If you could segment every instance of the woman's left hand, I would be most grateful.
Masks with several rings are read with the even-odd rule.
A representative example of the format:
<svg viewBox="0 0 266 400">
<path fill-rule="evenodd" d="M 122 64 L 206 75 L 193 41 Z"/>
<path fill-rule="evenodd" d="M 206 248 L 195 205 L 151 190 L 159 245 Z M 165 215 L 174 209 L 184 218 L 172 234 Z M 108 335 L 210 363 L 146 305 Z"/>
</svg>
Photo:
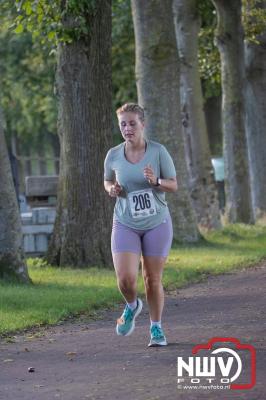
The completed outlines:
<svg viewBox="0 0 266 400">
<path fill-rule="evenodd" d="M 157 181 L 157 177 L 154 174 L 154 172 L 151 165 L 149 164 L 145 166 L 143 172 L 144 172 L 144 176 L 148 181 L 150 184 L 155 185 L 156 185 Z"/>
</svg>

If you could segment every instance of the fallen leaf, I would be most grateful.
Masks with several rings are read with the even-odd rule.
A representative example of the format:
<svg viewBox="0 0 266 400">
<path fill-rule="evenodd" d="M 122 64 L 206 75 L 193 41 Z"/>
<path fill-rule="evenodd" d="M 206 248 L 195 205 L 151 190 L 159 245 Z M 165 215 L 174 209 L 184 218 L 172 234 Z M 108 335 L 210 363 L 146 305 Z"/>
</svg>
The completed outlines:
<svg viewBox="0 0 266 400">
<path fill-rule="evenodd" d="M 69 352 L 65 353 L 67 356 L 73 356 L 77 355 L 77 352 Z"/>
</svg>

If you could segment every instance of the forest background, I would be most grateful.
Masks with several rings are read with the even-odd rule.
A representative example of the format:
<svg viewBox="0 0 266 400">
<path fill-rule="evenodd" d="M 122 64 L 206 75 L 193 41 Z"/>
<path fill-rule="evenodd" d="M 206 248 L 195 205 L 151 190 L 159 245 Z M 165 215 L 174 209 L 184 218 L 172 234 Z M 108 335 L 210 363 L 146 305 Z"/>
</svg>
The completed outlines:
<svg viewBox="0 0 266 400">
<path fill-rule="evenodd" d="M 259 0 L 209 1 L 183 0 L 81 1 L 12 1 L 2 0 L 1 6 L 0 51 L 1 119 L 1 219 L 5 238 L 1 243 L 1 276 L 11 271 L 24 280 L 29 280 L 21 246 L 21 229 L 3 136 L 4 130 L 10 152 L 25 159 L 27 173 L 31 175 L 34 165 L 29 160 L 37 154 L 39 173 L 46 174 L 53 168 L 58 171 L 60 163 L 57 215 L 54 232 L 46 259 L 53 265 L 80 267 L 92 265 L 109 266 L 111 262 L 109 243 L 111 223 L 112 205 L 102 188 L 102 165 L 107 149 L 121 140 L 115 121 L 115 108 L 128 101 L 140 102 L 146 112 L 146 136 L 165 144 L 174 158 L 179 179 L 179 194 L 168 197 L 173 217 L 175 241 L 192 244 L 201 241 L 204 230 L 219 229 L 224 222 L 253 224 L 265 221 L 266 196 L 265 167 L 266 158 L 265 111 L 266 76 L 265 41 L 266 2 Z M 211 160 L 212 156 L 224 156 L 226 205 L 223 216 L 219 207 Z M 44 158 L 55 158 L 55 167 L 46 162 Z"/>
</svg>

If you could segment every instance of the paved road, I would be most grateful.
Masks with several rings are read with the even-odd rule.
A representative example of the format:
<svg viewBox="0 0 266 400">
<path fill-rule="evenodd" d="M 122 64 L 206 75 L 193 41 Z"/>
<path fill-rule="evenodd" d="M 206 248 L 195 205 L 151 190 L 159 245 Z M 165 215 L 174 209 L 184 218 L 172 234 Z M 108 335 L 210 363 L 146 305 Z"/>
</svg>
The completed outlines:
<svg viewBox="0 0 266 400">
<path fill-rule="evenodd" d="M 121 307 L 115 311 L 103 313 L 101 321 L 69 323 L 40 331 L 39 336 L 29 334 L 15 337 L 15 343 L 8 343 L 3 339 L 0 343 L 0 400 L 51 400 L 55 399 L 72 400 L 116 400 L 164 400 L 240 399 L 253 400 L 266 398 L 266 320 L 265 315 L 266 293 L 266 264 L 235 273 L 210 278 L 203 283 L 193 285 L 169 294 L 166 299 L 164 326 L 170 345 L 164 348 L 147 348 L 149 337 L 149 322 L 146 304 L 138 319 L 136 329 L 132 336 L 123 338 L 117 337 L 114 332 L 114 322 L 120 313 Z M 179 390 L 176 383 L 177 377 L 176 364 L 177 356 L 189 357 L 194 345 L 207 342 L 211 337 L 236 337 L 244 343 L 255 345 L 257 355 L 257 382 L 254 388 L 249 390 Z M 35 367 L 35 372 L 29 374 L 28 367 Z"/>
</svg>

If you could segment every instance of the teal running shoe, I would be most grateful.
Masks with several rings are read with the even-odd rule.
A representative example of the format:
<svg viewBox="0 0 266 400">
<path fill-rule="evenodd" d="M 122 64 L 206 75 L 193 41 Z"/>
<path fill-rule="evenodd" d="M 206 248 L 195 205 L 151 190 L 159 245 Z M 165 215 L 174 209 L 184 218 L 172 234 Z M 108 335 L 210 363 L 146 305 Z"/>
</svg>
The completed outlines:
<svg viewBox="0 0 266 400">
<path fill-rule="evenodd" d="M 127 304 L 121 316 L 117 321 L 116 331 L 117 335 L 127 336 L 131 334 L 133 331 L 135 327 L 135 319 L 140 313 L 142 309 L 143 305 L 142 301 L 139 299 L 137 299 L 137 305 L 136 309 L 132 311 Z"/>
<path fill-rule="evenodd" d="M 166 338 L 162 329 L 162 328 L 157 325 L 153 325 L 155 326 L 152 326 L 150 331 L 151 335 L 150 344 L 149 342 L 148 347 L 166 346 L 167 344 Z"/>
</svg>

